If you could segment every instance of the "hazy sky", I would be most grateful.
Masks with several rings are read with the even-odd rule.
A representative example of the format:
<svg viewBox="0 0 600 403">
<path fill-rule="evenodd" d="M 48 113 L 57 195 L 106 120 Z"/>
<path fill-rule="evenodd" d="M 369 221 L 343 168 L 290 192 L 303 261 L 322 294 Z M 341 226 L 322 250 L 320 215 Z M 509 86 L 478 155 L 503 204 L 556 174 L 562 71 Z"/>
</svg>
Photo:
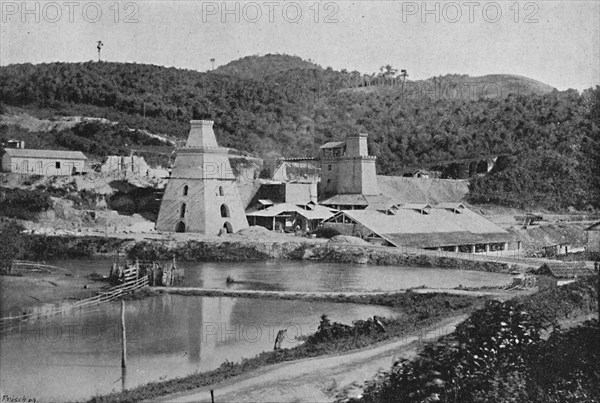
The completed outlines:
<svg viewBox="0 0 600 403">
<path fill-rule="evenodd" d="M 165 0 L 120 2 L 114 0 L 82 1 L 68 0 L 29 2 L 0 0 L 0 61 L 2 65 L 25 62 L 82 61 L 97 60 L 96 41 L 103 41 L 102 59 L 109 61 L 146 63 L 205 71 L 211 67 L 210 59 L 214 58 L 217 66 L 247 55 L 283 53 L 310 59 L 323 66 L 373 73 L 386 64 L 408 70 L 409 79 L 422 79 L 437 75 L 451 73 L 478 75 L 499 73 L 525 75 L 561 89 L 575 88 L 580 90 L 600 84 L 600 1 L 467 1 L 445 2 L 369 1 L 258 1 L 254 2 Z"/>
</svg>

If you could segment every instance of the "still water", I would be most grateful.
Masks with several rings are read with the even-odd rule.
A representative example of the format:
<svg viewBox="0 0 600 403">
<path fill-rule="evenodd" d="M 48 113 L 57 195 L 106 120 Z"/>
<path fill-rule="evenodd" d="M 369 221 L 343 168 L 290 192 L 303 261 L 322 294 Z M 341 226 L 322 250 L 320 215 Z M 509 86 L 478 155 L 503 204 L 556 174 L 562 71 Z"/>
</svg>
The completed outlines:
<svg viewBox="0 0 600 403">
<path fill-rule="evenodd" d="M 512 277 L 506 274 L 450 269 L 348 264 L 321 263 L 301 261 L 263 261 L 259 262 L 178 262 L 184 269 L 185 281 L 182 286 L 213 288 L 286 291 L 330 291 L 334 292 L 353 291 L 393 291 L 424 286 L 431 288 L 454 288 L 461 285 L 466 287 L 498 286 L 510 283 Z M 107 276 L 112 260 L 80 260 L 58 261 L 51 263 L 63 267 L 76 274 L 85 275 L 94 271 Z M 226 278 L 230 275 L 236 280 L 233 285 L 226 285 Z"/>
<path fill-rule="evenodd" d="M 297 345 L 296 336 L 311 334 L 316 331 L 321 314 L 326 314 L 333 320 L 349 324 L 354 320 L 376 315 L 389 317 L 401 314 L 385 307 L 319 302 L 161 295 L 156 297 L 126 303 L 128 366 L 126 380 L 127 388 L 147 383 L 214 369 L 226 360 L 235 362 L 272 349 L 277 331 L 286 327 L 288 336 L 283 344 L 284 348 Z M 3 335 L 0 344 L 0 381 L 4 395 L 33 398 L 42 401 L 84 400 L 96 394 L 104 394 L 121 389 L 121 370 L 120 303 L 111 303 L 85 311 L 74 310 L 59 317 L 28 323 L 8 334 Z M 390 291 L 422 286 L 441 288 L 489 286 L 506 284 L 510 279 L 510 275 L 443 269 L 291 262 L 281 262 L 221 263 L 180 263 L 185 269 L 185 286 L 217 288 L 296 291 Z M 51 262 L 76 275 L 86 275 L 92 272 L 108 275 L 111 260 L 69 261 Z M 234 277 L 236 284 L 227 287 L 224 281 L 229 275 Z"/>
<path fill-rule="evenodd" d="M 174 295 L 160 296 L 126 303 L 127 343 L 128 361 L 126 383 L 127 388 L 150 382 L 214 369 L 226 360 L 235 362 L 273 349 L 274 340 L 278 330 L 287 328 L 287 336 L 282 347 L 287 348 L 297 344 L 296 336 L 307 335 L 316 331 L 321 313 L 325 313 L 333 320 L 348 324 L 357 319 L 365 319 L 374 315 L 389 317 L 397 315 L 392 309 L 383 307 L 333 303 L 233 298 L 190 297 Z M 0 378 L 3 394 L 35 398 L 39 401 L 62 401 L 86 399 L 96 394 L 108 393 L 121 388 L 121 371 L 120 302 L 103 305 L 95 310 L 82 312 L 75 310 L 60 317 L 30 323 L 2 337 L 0 345 Z"/>
</svg>

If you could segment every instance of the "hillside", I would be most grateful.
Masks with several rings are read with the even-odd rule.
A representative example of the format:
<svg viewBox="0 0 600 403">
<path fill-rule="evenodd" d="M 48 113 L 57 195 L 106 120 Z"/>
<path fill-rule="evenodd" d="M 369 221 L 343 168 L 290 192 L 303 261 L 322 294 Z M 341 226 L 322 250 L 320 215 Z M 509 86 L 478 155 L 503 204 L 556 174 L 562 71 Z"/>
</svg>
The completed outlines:
<svg viewBox="0 0 600 403">
<path fill-rule="evenodd" d="M 469 202 L 490 203 L 526 208 L 538 206 L 554 209 L 600 207 L 599 126 L 600 87 L 581 94 L 575 91 L 553 92 L 550 87 L 523 77 L 500 75 L 477 77 L 450 75 L 428 80 L 442 88 L 451 89 L 451 82 L 483 84 L 482 95 L 471 98 L 438 95 L 426 91 L 410 96 L 407 81 L 404 96 L 387 72 L 372 76 L 320 67 L 291 56 L 269 55 L 244 58 L 208 73 L 147 65 L 98 62 L 9 65 L 0 68 L 0 98 L 10 108 L 17 107 L 38 118 L 53 119 L 57 116 L 83 116 L 106 119 L 119 125 L 98 124 L 43 134 L 31 132 L 45 148 L 54 144 L 73 149 L 93 149 L 99 156 L 111 147 L 132 148 L 148 141 L 147 136 L 132 138 L 131 128 L 184 140 L 188 132 L 190 119 L 209 118 L 215 120 L 215 131 L 220 144 L 263 157 L 275 153 L 291 157 L 316 155 L 319 146 L 328 141 L 343 139 L 349 132 L 368 131 L 371 154 L 378 156 L 378 175 L 394 175 L 407 166 L 443 164 L 454 159 L 507 155 L 491 174 L 471 181 Z M 0 124 L 0 141 L 23 134 Z M 519 87 L 540 89 L 531 92 L 519 91 Z M 499 88 L 503 89 L 497 97 L 490 94 Z M 105 145 L 101 139 L 116 138 Z"/>
<path fill-rule="evenodd" d="M 418 178 L 394 177 L 380 175 L 377 178 L 378 185 L 381 192 L 391 198 L 395 203 L 428 203 L 435 204 L 447 202 L 462 202 L 468 193 L 468 181 L 462 180 L 439 179 L 435 180 L 426 180 Z"/>
<path fill-rule="evenodd" d="M 292 70 L 313 69 L 321 69 L 321 67 L 309 61 L 306 61 L 296 56 L 268 54 L 264 56 L 249 56 L 229 62 L 228 64 L 218 67 L 214 72 L 220 74 L 234 76 L 242 79 L 257 80 L 263 80 L 271 76 L 284 72 Z"/>
<path fill-rule="evenodd" d="M 373 77 L 361 77 L 350 82 L 345 91 L 371 94 L 386 92 L 400 96 L 404 93 L 404 98 L 416 100 L 422 99 L 439 100 L 452 100 L 475 101 L 489 99 L 503 99 L 511 95 L 536 95 L 547 94 L 557 90 L 551 86 L 536 80 L 521 76 L 504 74 L 497 74 L 481 76 L 475 76 L 452 74 L 434 77 L 424 80 L 407 80 L 404 84 L 401 76 L 388 76 L 384 74 Z"/>
</svg>

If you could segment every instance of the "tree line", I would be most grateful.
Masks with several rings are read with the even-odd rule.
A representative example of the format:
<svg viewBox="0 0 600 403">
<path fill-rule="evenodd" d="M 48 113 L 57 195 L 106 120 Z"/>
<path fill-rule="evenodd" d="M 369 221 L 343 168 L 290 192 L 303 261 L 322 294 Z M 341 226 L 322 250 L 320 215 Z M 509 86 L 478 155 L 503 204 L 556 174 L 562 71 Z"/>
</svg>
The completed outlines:
<svg viewBox="0 0 600 403">
<path fill-rule="evenodd" d="M 107 118 L 127 126 L 185 139 L 189 130 L 189 120 L 209 118 L 215 121 L 215 129 L 220 144 L 263 157 L 317 155 L 319 146 L 328 141 L 341 140 L 349 133 L 364 131 L 369 133 L 370 153 L 378 157 L 378 174 L 399 174 L 404 167 L 426 165 L 457 159 L 501 154 L 510 156 L 489 174 L 474 179 L 471 184 L 470 200 L 479 203 L 491 203 L 521 207 L 539 207 L 562 209 L 572 206 L 581 209 L 600 207 L 598 175 L 600 121 L 598 111 L 600 87 L 579 93 L 574 90 L 545 93 L 509 93 L 505 96 L 483 96 L 477 99 L 440 97 L 433 93 L 409 97 L 401 87 L 359 85 L 349 88 L 347 83 L 360 73 L 332 70 L 289 57 L 271 58 L 267 60 L 252 56 L 245 65 L 243 59 L 227 69 L 207 73 L 148 65 L 98 62 L 8 65 L 0 68 L 0 96 L 6 104 L 26 108 L 41 114 L 81 115 Z M 62 141 L 78 148 L 93 147 L 79 136 L 77 141 Z M 436 79 L 460 83 L 464 76 L 449 76 Z M 260 62 L 278 61 L 276 68 L 266 69 Z"/>
</svg>

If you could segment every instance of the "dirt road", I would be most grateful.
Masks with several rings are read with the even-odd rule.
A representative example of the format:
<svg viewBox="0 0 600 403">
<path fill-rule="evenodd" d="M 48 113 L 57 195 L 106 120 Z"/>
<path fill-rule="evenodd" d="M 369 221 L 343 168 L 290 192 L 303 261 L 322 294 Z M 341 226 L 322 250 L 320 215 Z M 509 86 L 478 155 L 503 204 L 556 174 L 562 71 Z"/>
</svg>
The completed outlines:
<svg viewBox="0 0 600 403">
<path fill-rule="evenodd" d="M 361 387 L 364 382 L 374 376 L 381 369 L 389 369 L 396 358 L 408 358 L 416 354 L 423 342 L 434 340 L 445 334 L 453 332 L 456 325 L 467 318 L 467 314 L 446 319 L 436 326 L 424 330 L 420 333 L 378 344 L 362 350 L 345 354 L 319 357 L 278 364 L 208 387 L 203 387 L 193 391 L 166 396 L 159 400 L 166 402 L 211 402 L 210 389 L 214 390 L 215 402 L 330 402 L 341 396 L 355 396 L 361 393 Z"/>
</svg>

